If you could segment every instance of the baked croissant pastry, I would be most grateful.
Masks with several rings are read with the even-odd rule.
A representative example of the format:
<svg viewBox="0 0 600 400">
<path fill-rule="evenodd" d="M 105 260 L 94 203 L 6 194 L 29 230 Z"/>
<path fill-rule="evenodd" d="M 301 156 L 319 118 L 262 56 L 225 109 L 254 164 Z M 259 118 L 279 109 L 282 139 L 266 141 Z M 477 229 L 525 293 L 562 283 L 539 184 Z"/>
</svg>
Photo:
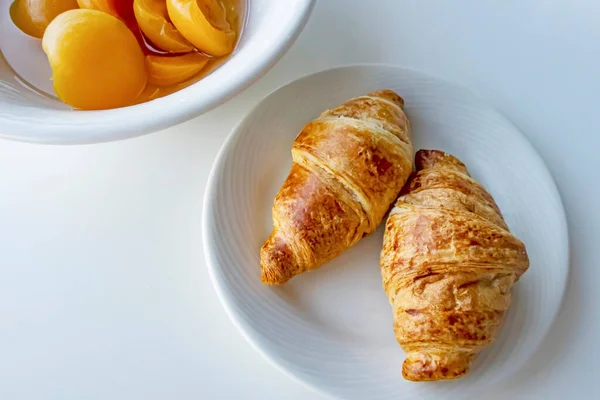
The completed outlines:
<svg viewBox="0 0 600 400">
<path fill-rule="evenodd" d="M 511 287 L 528 268 L 529 262 L 524 244 L 511 234 L 493 198 L 480 184 L 470 177 L 465 165 L 455 157 L 437 150 L 419 150 L 416 155 L 416 172 L 409 179 L 387 221 L 380 261 L 383 285 L 393 309 L 395 336 L 407 355 L 402 368 L 404 378 L 414 381 L 427 381 L 453 379 L 465 375 L 478 352 L 494 341 L 511 300 Z"/>
<path fill-rule="evenodd" d="M 413 169 L 413 149 L 410 139 L 410 124 L 403 110 L 403 99 L 391 90 L 382 90 L 352 99 L 338 107 L 325 111 L 315 120 L 307 124 L 296 138 L 292 148 L 293 164 L 286 180 L 275 197 L 272 213 L 274 230 L 261 249 L 261 281 L 266 284 L 280 284 L 301 273 L 315 269 L 339 255 L 366 235 L 372 233 L 384 218 Z"/>
</svg>

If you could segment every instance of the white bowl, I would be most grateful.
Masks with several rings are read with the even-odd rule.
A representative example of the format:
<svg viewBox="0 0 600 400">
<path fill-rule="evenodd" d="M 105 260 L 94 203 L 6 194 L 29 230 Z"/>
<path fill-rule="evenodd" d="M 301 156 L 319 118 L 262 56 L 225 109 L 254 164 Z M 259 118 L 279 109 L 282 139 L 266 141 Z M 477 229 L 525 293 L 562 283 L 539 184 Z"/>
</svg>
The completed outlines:
<svg viewBox="0 0 600 400">
<path fill-rule="evenodd" d="M 270 94 L 238 125 L 221 150 L 208 182 L 203 215 L 203 241 L 209 271 L 217 292 L 229 315 L 245 337 L 265 356 L 290 375 L 327 394 L 346 399 L 447 399 L 463 399 L 485 394 L 499 384 L 510 385 L 510 377 L 520 369 L 542 342 L 560 306 L 568 275 L 568 237 L 565 215 L 557 189 L 543 161 L 526 139 L 509 121 L 467 90 L 413 70 L 381 65 L 360 65 L 333 69 L 302 78 Z M 385 88 L 393 89 L 403 96 L 411 123 L 415 148 L 441 149 L 458 156 L 494 197 L 514 234 L 526 244 L 531 263 L 530 268 L 513 289 L 513 302 L 496 343 L 481 353 L 468 376 L 454 382 L 414 383 L 403 380 L 401 373 L 404 355 L 394 336 L 392 311 L 382 287 L 379 260 L 383 237 L 383 226 L 336 259 L 319 269 L 296 277 L 280 287 L 268 287 L 260 282 L 259 254 L 261 245 L 272 230 L 271 210 L 274 197 L 291 167 L 291 147 L 301 127 L 323 111 L 355 96 Z"/>
<path fill-rule="evenodd" d="M 2 0 L 0 16 L 0 49 L 5 57 L 0 54 L 0 137 L 21 141 L 62 144 L 92 143 L 118 140 L 141 135 L 177 124 L 207 111 L 223 103 L 246 88 L 270 69 L 287 50 L 306 24 L 315 0 L 247 0 L 247 18 L 237 49 L 224 64 L 200 81 L 171 95 L 141 104 L 117 109 L 97 111 L 75 111 L 57 99 L 42 95 L 24 86 L 7 61 L 9 53 L 23 53 L 42 46 L 40 41 L 27 36 L 16 29 L 10 20 L 8 9 L 11 1 Z M 48 69 L 47 60 L 39 59 L 29 62 L 25 71 L 19 71 L 21 75 L 38 74 Z"/>
</svg>

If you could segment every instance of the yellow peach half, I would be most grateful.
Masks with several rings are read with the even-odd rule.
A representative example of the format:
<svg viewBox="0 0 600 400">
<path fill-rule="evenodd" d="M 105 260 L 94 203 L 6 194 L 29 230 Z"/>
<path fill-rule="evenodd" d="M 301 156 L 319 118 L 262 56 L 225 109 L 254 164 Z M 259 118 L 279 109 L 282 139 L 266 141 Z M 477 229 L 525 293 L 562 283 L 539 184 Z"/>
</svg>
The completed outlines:
<svg viewBox="0 0 600 400">
<path fill-rule="evenodd" d="M 65 11 L 78 8 L 77 0 L 15 0 L 10 7 L 10 16 L 13 22 L 20 30 L 29 35 L 41 39 L 47 27 L 54 18 Z"/>
<path fill-rule="evenodd" d="M 115 5 L 115 1 L 120 1 L 118 0 L 77 0 L 79 7 L 83 9 L 88 9 L 101 11 L 109 14 L 115 16 L 113 17 L 121 18 Z"/>
<path fill-rule="evenodd" d="M 166 0 L 168 14 L 172 22 L 181 34 L 199 50 L 213 56 L 223 56 L 232 52 L 235 44 L 236 34 L 227 21 L 225 9 L 221 0 Z"/>
<path fill-rule="evenodd" d="M 146 65 L 148 73 L 148 83 L 158 86 L 168 86 L 177 84 L 185 81 L 191 78 L 202 70 L 209 60 L 209 58 L 196 52 L 186 54 L 177 56 L 164 56 L 146 55 Z"/>
<path fill-rule="evenodd" d="M 134 35 L 122 21 L 105 12 L 87 9 L 78 9 L 64 12 L 54 19 L 47 28 L 42 41 L 42 47 L 47 55 L 53 71 L 54 89 L 59 98 L 74 108 L 85 109 L 105 109 L 125 106 L 133 103 L 144 88 L 147 80 L 144 55 Z"/>
<path fill-rule="evenodd" d="M 140 29 L 153 44 L 160 49 L 168 52 L 177 53 L 184 53 L 193 51 L 194 49 L 191 43 L 182 36 L 181 34 L 169 20 L 168 15 L 167 8 L 165 0 L 134 0 L 133 7 L 136 19 Z"/>
</svg>

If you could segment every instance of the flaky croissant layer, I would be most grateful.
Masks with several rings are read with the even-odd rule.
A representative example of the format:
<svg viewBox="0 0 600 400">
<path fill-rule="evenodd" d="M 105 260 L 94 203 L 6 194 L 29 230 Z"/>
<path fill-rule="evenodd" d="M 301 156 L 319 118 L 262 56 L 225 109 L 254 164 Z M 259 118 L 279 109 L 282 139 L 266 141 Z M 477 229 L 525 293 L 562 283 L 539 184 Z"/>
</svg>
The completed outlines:
<svg viewBox="0 0 600 400">
<path fill-rule="evenodd" d="M 492 196 L 470 176 L 464 164 L 451 155 L 436 150 L 420 150 L 416 156 L 417 172 L 412 175 L 387 220 L 380 262 L 384 288 L 393 307 L 395 336 L 407 354 L 402 371 L 404 378 L 415 381 L 426 381 L 458 378 L 468 372 L 471 362 L 480 350 L 494 341 L 511 299 L 510 288 L 528 268 L 529 262 L 524 244 L 511 234 Z"/>
<path fill-rule="evenodd" d="M 413 149 L 410 139 L 410 125 L 403 109 L 403 101 L 394 91 L 385 90 L 358 97 L 323 113 L 315 120 L 307 124 L 296 138 L 292 149 L 293 165 L 286 180 L 276 196 L 272 212 L 274 230 L 261 249 L 261 281 L 267 284 L 280 284 L 299 274 L 319 267 L 337 256 L 375 230 L 394 201 L 413 169 L 412 156 Z"/>
</svg>

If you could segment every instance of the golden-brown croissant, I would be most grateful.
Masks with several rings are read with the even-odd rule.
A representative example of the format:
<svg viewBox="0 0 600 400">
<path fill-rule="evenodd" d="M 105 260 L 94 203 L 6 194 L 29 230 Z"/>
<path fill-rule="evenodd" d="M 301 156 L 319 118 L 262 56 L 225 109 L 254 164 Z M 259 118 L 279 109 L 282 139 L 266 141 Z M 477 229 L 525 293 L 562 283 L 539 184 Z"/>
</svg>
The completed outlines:
<svg viewBox="0 0 600 400">
<path fill-rule="evenodd" d="M 307 124 L 297 136 L 292 149 L 293 165 L 285 182 L 275 197 L 272 213 L 274 225 L 274 230 L 261 249 L 261 282 L 268 284 L 281 284 L 298 274 L 317 268 L 339 255 L 375 229 L 390 208 L 413 168 L 412 155 L 413 149 L 410 139 L 410 125 L 403 111 L 403 100 L 394 91 L 384 90 L 355 98 L 337 107 L 322 113 L 319 118 Z"/>
<path fill-rule="evenodd" d="M 493 198 L 480 184 L 470 177 L 464 164 L 456 158 L 443 152 L 434 150 L 420 150 L 416 156 L 416 173 L 409 179 L 387 221 L 380 263 L 384 288 L 393 309 L 395 336 L 407 355 L 401 371 L 405 379 L 416 381 L 426 381 L 458 378 L 468 372 L 471 362 L 480 350 L 494 341 L 511 299 L 510 288 L 528 268 L 529 262 L 524 244 L 511 234 Z"/>
</svg>

